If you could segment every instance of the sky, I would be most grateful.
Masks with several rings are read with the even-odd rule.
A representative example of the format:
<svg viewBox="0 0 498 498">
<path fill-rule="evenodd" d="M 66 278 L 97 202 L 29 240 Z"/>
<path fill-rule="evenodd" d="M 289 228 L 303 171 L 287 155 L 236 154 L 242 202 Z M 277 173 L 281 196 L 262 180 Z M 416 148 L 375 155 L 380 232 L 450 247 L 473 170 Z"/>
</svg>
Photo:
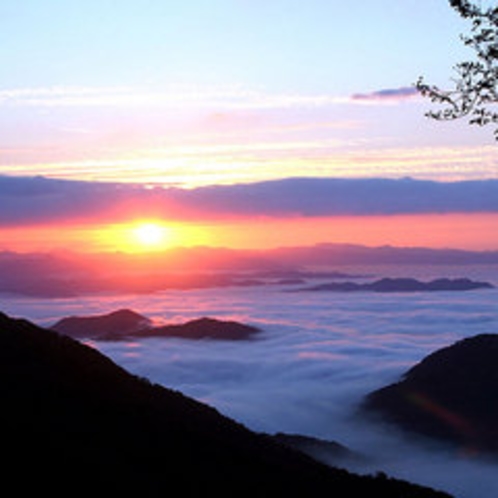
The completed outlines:
<svg viewBox="0 0 498 498">
<path fill-rule="evenodd" d="M 19 2 L 0 0 L 0 65 L 4 68 L 0 80 L 0 176 L 21 181 L 16 185 L 26 204 L 14 207 L 12 183 L 0 181 L 0 197 L 9 209 L 0 225 L 0 250 L 50 250 L 64 246 L 109 250 L 149 250 L 171 245 L 273 246 L 306 243 L 355 241 L 373 245 L 387 241 L 401 245 L 423 244 L 483 249 L 498 248 L 498 241 L 489 235 L 498 218 L 496 207 L 458 211 L 442 207 L 416 214 L 391 211 L 374 218 L 359 209 L 342 209 L 342 215 L 280 212 L 243 213 L 232 203 L 228 212 L 190 217 L 188 222 L 171 209 L 150 214 L 148 189 L 167 197 L 177 188 L 200 192 L 213 185 L 235 188 L 247 184 L 276 186 L 275 199 L 280 199 L 280 180 L 288 178 L 334 179 L 411 178 L 441 183 L 497 180 L 496 144 L 490 130 L 469 127 L 466 123 L 434 123 L 423 116 L 432 106 L 412 89 L 419 76 L 444 87 L 450 84 L 454 64 L 470 55 L 458 37 L 468 28 L 445 0 L 368 0 L 360 4 L 335 0 L 187 0 L 180 2 L 157 0 L 26 0 Z M 33 176 L 55 181 L 52 188 L 60 188 L 59 180 L 71 181 L 79 190 L 104 190 L 111 185 L 130 185 L 128 219 L 116 215 L 117 205 L 89 218 L 86 207 L 64 222 L 64 231 L 53 218 L 37 215 L 46 211 L 43 195 L 33 198 Z M 398 233 L 407 220 L 395 218 L 409 215 L 414 234 Z M 472 226 L 473 237 L 464 236 L 462 227 Z M 449 236 L 445 239 L 437 226 L 444 225 Z M 313 198 L 313 188 L 298 195 Z M 365 236 L 365 226 L 377 235 Z M 25 216 L 12 213 L 18 208 Z"/>
</svg>

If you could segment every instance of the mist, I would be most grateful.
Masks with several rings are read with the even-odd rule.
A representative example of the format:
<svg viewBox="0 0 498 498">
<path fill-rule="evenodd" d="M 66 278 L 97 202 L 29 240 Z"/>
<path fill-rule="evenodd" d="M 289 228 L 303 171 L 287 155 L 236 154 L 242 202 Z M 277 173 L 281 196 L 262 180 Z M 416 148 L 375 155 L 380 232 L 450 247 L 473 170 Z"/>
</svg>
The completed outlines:
<svg viewBox="0 0 498 498">
<path fill-rule="evenodd" d="M 462 498 L 489 498 L 497 496 L 496 464 L 477 457 L 470 457 L 431 442 L 411 439 L 391 428 L 357 416 L 358 405 L 367 393 L 396 380 L 409 368 L 433 351 L 465 337 L 498 331 L 497 289 L 473 292 L 396 294 L 285 293 L 283 287 L 167 291 L 149 295 L 130 295 L 42 300 L 33 298 L 1 298 L 1 310 L 13 315 L 26 317 L 42 325 L 50 325 L 62 316 L 95 314 L 126 307 L 142 313 L 159 322 L 175 323 L 202 316 L 231 319 L 257 326 L 263 330 L 257 339 L 241 342 L 171 339 L 91 343 L 98 349 L 132 372 L 201 400 L 256 431 L 297 433 L 337 441 L 367 457 L 365 464 L 352 469 L 363 473 L 379 471 L 447 491 Z"/>
</svg>

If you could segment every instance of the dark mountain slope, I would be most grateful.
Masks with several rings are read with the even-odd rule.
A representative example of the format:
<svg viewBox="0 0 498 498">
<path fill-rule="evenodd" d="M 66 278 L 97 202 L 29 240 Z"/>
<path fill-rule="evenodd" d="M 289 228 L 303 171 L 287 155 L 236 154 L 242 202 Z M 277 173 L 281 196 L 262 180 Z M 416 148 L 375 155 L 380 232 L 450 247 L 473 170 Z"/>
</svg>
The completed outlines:
<svg viewBox="0 0 498 498">
<path fill-rule="evenodd" d="M 359 477 L 321 465 L 301 454 L 285 448 L 265 437 L 253 433 L 210 408 L 174 392 L 133 376 L 96 351 L 71 339 L 40 328 L 24 320 L 14 320 L 0 313 L 0 393 L 2 404 L 0 424 L 3 487 L 21 497 L 34 488 L 39 495 L 46 492 L 53 496 L 161 496 L 238 496 L 355 496 L 416 497 L 446 496 L 423 488 L 392 480 Z"/>
<path fill-rule="evenodd" d="M 473 451 L 498 452 L 498 335 L 486 334 L 462 340 L 449 347 L 436 351 L 409 370 L 399 382 L 369 394 L 363 408 L 382 415 L 405 429 L 457 444 Z"/>
</svg>

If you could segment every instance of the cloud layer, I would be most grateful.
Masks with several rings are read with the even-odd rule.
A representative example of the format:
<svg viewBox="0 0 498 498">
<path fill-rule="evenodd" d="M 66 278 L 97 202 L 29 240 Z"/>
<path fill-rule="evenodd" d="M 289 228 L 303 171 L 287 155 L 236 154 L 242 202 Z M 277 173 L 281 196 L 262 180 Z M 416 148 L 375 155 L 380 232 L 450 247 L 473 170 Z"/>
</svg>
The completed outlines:
<svg viewBox="0 0 498 498">
<path fill-rule="evenodd" d="M 270 93 L 237 85 L 203 87 L 195 85 L 170 85 L 169 87 L 155 88 L 122 86 L 106 87 L 62 86 L 31 88 L 22 88 L 0 89 L 0 106 L 29 107 L 116 107 L 131 108 L 155 106 L 180 108 L 191 106 L 206 108 L 237 109 L 266 109 L 300 107 L 317 107 L 344 104 L 359 103 L 366 100 L 373 100 L 378 102 L 407 99 L 418 95 L 418 91 L 413 87 L 404 87 L 393 89 L 383 89 L 367 93 L 358 93 L 349 97 L 327 94 Z"/>
<path fill-rule="evenodd" d="M 100 344 L 99 348 L 120 364 L 136 373 L 200 399 L 258 431 L 299 433 L 337 440 L 373 459 L 370 466 L 362 471 L 373 472 L 380 470 L 450 491 L 459 497 L 497 497 L 496 464 L 487 464 L 423 447 L 418 437 L 416 445 L 403 440 L 392 430 L 383 431 L 381 426 L 371 426 L 352 416 L 357 405 L 366 393 L 396 380 L 405 371 L 429 353 L 461 338 L 480 333 L 495 332 L 498 326 L 497 291 L 439 296 L 424 294 L 406 296 L 394 295 L 336 295 L 320 294 L 306 295 L 280 292 L 276 289 L 231 289 L 156 293 L 152 295 L 52 299 L 48 300 L 4 298 L 2 304 L 4 311 L 16 316 L 25 316 L 48 326 L 63 316 L 97 314 L 129 307 L 152 318 L 169 322 L 181 322 L 202 316 L 232 319 L 257 325 L 264 331 L 260 339 L 244 343 L 172 340 L 149 340 Z M 491 269 L 483 266 L 480 275 L 489 278 Z M 443 276 L 443 268 L 430 277 Z M 407 270 L 412 276 L 416 270 L 413 266 Z"/>
<path fill-rule="evenodd" d="M 275 217 L 312 216 L 357 216 L 405 214 L 498 212 L 498 180 L 452 182 L 448 183 L 407 179 L 394 180 L 388 179 L 293 178 L 257 183 L 202 187 L 190 190 L 175 188 L 148 187 L 140 185 L 59 180 L 40 177 L 18 177 L 0 176 L 0 226 L 62 222 L 103 222 L 121 221 L 139 217 L 162 217 L 172 220 L 199 220 L 262 216 Z"/>
</svg>

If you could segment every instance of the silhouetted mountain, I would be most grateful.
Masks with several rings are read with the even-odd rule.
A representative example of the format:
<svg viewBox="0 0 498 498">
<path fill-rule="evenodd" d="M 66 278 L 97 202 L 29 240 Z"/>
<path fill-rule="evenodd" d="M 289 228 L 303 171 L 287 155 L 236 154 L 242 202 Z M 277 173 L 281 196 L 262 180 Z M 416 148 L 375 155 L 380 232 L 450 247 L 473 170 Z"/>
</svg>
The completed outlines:
<svg viewBox="0 0 498 498">
<path fill-rule="evenodd" d="M 260 332 L 258 328 L 232 321 L 227 321 L 208 318 L 202 318 L 189 321 L 183 324 L 174 324 L 154 327 L 150 319 L 131 310 L 119 310 L 108 314 L 92 316 L 71 317 L 63 318 L 53 325 L 51 329 L 74 338 L 82 338 L 98 340 L 118 340 L 130 338 L 166 338 L 175 337 L 195 340 L 204 339 L 227 340 L 246 340 Z"/>
<path fill-rule="evenodd" d="M 139 338 L 144 337 L 176 337 L 195 340 L 202 339 L 231 340 L 246 340 L 261 332 L 258 328 L 233 321 L 227 321 L 208 318 L 205 317 L 177 325 L 167 325 L 139 331 L 131 336 Z"/>
<path fill-rule="evenodd" d="M 399 382 L 374 392 L 367 397 L 363 409 L 379 414 L 407 430 L 454 443 L 473 451 L 485 451 L 498 452 L 498 335 L 480 335 L 475 337 L 463 340 L 430 355 L 407 372 Z"/>
<path fill-rule="evenodd" d="M 303 496 L 346 495 L 350 496 L 417 497 L 448 496 L 392 479 L 357 476 L 321 465 L 308 457 L 277 444 L 268 437 L 255 434 L 212 409 L 180 394 L 131 375 L 98 352 L 67 337 L 40 328 L 24 320 L 14 320 L 0 313 L 0 392 L 3 400 L 0 418 L 2 461 L 2 487 L 17 496 L 46 493 L 52 496 L 131 496 L 152 497 L 176 494 L 183 496 Z"/>
<path fill-rule="evenodd" d="M 380 292 L 384 293 L 391 292 L 425 292 L 448 291 L 466 291 L 480 289 L 490 289 L 494 287 L 490 283 L 474 281 L 466 278 L 456 279 L 438 279 L 428 282 L 424 282 L 411 278 L 384 278 L 374 282 L 361 284 L 354 282 L 334 282 L 295 290 L 291 292 L 314 291 L 353 292 Z"/>
<path fill-rule="evenodd" d="M 152 327 L 152 322 L 146 317 L 128 309 L 122 309 L 104 315 L 90 316 L 77 316 L 67 317 L 60 320 L 51 327 L 54 331 L 76 338 L 97 338 L 101 336 L 112 335 L 126 336 L 142 330 Z"/>
</svg>

